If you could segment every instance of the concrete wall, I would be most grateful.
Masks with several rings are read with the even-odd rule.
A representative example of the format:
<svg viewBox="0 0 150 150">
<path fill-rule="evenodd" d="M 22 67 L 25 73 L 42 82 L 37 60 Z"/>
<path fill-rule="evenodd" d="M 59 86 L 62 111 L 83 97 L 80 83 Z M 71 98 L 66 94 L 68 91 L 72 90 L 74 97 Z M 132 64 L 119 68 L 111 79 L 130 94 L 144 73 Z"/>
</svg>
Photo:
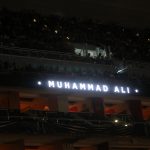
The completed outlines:
<svg viewBox="0 0 150 150">
<path fill-rule="evenodd" d="M 20 106 L 21 111 L 25 111 L 29 109 L 35 110 L 39 110 L 54 111 L 58 111 L 57 96 L 53 95 L 45 95 L 31 99 L 31 101 L 27 101 L 23 99 L 21 99 Z"/>
<path fill-rule="evenodd" d="M 68 97 L 66 96 L 62 96 L 64 95 L 60 96 L 57 97 L 58 101 L 58 111 L 61 112 L 68 112 Z"/>
</svg>

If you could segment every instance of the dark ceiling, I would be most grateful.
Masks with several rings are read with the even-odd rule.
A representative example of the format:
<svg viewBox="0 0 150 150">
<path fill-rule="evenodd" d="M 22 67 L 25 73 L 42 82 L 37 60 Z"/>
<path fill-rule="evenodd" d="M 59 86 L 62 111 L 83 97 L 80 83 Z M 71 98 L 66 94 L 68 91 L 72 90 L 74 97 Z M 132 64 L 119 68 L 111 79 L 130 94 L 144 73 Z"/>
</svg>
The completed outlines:
<svg viewBox="0 0 150 150">
<path fill-rule="evenodd" d="M 105 22 L 112 22 L 120 23 L 133 26 L 142 27 L 149 27 L 150 25 L 150 1 L 148 0 L 42 0 L 44 1 L 36 0 L 1 0 L 0 3 L 0 7 L 5 7 L 17 10 L 24 9 L 33 9 L 41 13 L 48 14 L 52 13 L 56 13 L 60 15 L 70 16 L 74 16 L 91 18 L 97 18 Z"/>
</svg>

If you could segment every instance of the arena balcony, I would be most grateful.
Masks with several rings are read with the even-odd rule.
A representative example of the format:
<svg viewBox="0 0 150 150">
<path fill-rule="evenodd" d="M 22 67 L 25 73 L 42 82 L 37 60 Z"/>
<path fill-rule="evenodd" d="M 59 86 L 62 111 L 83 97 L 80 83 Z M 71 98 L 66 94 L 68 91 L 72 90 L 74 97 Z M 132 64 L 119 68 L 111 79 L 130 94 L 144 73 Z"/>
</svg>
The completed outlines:
<svg viewBox="0 0 150 150">
<path fill-rule="evenodd" d="M 129 83 L 135 85 L 145 86 L 149 86 L 148 78 L 150 78 L 149 73 L 150 68 L 148 64 L 141 63 L 132 61 L 127 61 L 125 65 L 122 61 L 114 60 L 109 61 L 105 60 L 100 63 L 96 63 L 92 62 L 88 59 L 80 57 L 81 56 L 74 55 L 67 53 L 62 53 L 54 51 L 48 51 L 33 49 L 22 48 L 16 47 L 12 47 L 0 46 L 1 70 L 1 76 L 5 75 L 5 74 L 9 75 L 8 79 L 10 79 L 13 74 L 19 74 L 23 76 L 25 73 L 27 78 L 28 74 L 32 79 L 30 81 L 34 78 L 40 78 L 44 75 L 46 77 L 50 76 L 60 78 L 68 78 L 72 79 L 75 78 L 85 80 L 93 81 L 100 80 L 109 82 L 113 83 Z M 11 81 L 7 83 L 11 83 Z M 3 81 L 2 77 L 1 78 Z"/>
</svg>

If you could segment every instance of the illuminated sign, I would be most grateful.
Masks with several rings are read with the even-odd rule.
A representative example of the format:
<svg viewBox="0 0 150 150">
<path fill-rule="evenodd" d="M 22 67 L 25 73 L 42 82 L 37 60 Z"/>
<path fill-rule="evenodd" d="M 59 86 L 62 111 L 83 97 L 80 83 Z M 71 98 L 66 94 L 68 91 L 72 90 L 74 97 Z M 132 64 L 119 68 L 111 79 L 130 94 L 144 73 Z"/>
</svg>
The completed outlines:
<svg viewBox="0 0 150 150">
<path fill-rule="evenodd" d="M 62 89 L 78 91 L 89 91 L 105 93 L 111 93 L 126 94 L 135 93 L 139 93 L 139 90 L 137 89 L 133 89 L 128 86 L 122 86 L 114 85 L 116 86 L 111 86 L 107 84 L 92 83 L 78 82 L 64 81 L 58 80 L 60 81 L 56 80 L 49 80 L 46 82 L 46 86 L 49 88 L 54 89 Z M 42 81 L 38 81 L 37 84 L 40 86 L 42 86 Z"/>
</svg>

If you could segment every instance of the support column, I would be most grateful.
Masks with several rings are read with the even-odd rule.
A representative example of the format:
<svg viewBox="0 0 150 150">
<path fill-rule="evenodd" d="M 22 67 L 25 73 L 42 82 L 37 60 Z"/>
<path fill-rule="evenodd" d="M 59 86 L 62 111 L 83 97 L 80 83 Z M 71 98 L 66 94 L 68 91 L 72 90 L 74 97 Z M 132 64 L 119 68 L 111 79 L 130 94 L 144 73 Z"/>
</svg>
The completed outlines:
<svg viewBox="0 0 150 150">
<path fill-rule="evenodd" d="M 90 113 L 93 113 L 94 112 L 93 107 L 93 100 L 91 98 L 87 98 L 86 100 L 88 104 L 88 108 Z"/>
<path fill-rule="evenodd" d="M 11 92 L 7 93 L 9 94 L 9 109 L 19 109 L 19 93 L 17 92 Z"/>
<path fill-rule="evenodd" d="M 68 97 L 66 96 L 59 96 L 57 97 L 58 103 L 58 111 L 61 112 L 68 112 Z"/>
<path fill-rule="evenodd" d="M 8 94 L 5 92 L 1 93 L 0 94 L 0 108 L 4 109 L 2 108 L 6 109 L 4 108 L 8 109 L 9 107 L 9 103 Z"/>
<path fill-rule="evenodd" d="M 48 98 L 49 104 L 48 102 L 49 106 L 49 111 L 58 111 L 58 100 L 56 95 L 50 95 Z"/>
<path fill-rule="evenodd" d="M 18 92 L 1 92 L 0 95 L 0 108 L 13 109 L 19 109 L 19 96 Z"/>
<path fill-rule="evenodd" d="M 147 133 L 145 131 L 145 127 L 144 123 L 140 123 L 143 121 L 143 117 L 142 108 L 141 101 L 139 100 L 129 100 L 127 101 L 128 111 L 129 113 L 132 117 L 134 121 L 133 133 L 137 136 L 143 136 Z"/>
<path fill-rule="evenodd" d="M 92 99 L 93 107 L 93 112 L 100 115 L 100 116 L 104 117 L 104 102 L 103 98 L 99 97 L 101 98 L 90 98 Z"/>
<path fill-rule="evenodd" d="M 127 107 L 129 114 L 133 117 L 134 121 L 143 121 L 143 120 L 142 105 L 140 100 L 127 100 Z"/>
</svg>

